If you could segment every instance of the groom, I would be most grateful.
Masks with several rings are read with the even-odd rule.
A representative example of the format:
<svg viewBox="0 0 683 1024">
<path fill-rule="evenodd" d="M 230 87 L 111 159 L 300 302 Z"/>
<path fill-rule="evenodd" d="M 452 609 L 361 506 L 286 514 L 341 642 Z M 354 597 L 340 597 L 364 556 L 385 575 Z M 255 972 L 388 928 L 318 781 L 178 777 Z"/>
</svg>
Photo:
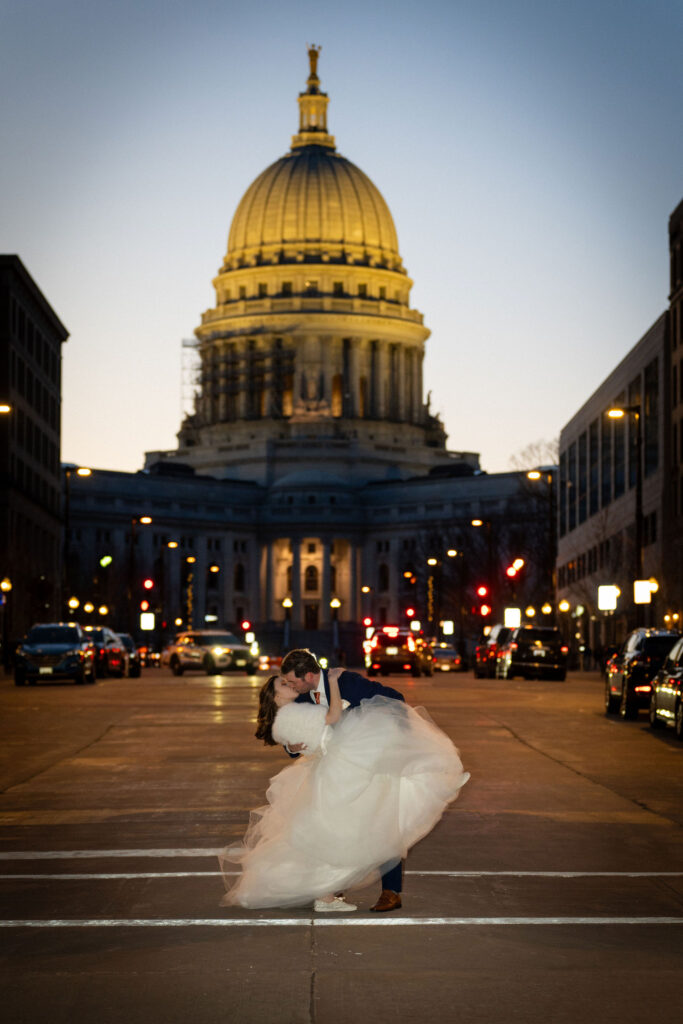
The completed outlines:
<svg viewBox="0 0 683 1024">
<path fill-rule="evenodd" d="M 280 670 L 281 677 L 300 694 L 295 702 L 312 702 L 329 707 L 330 695 L 327 673 L 321 668 L 313 654 L 308 649 L 296 649 L 288 653 L 283 659 Z M 355 672 L 344 670 L 339 677 L 338 683 L 342 700 L 352 707 L 358 707 L 361 701 L 378 695 L 401 701 L 405 698 L 396 690 L 376 683 Z M 402 864 L 400 862 L 382 876 L 382 892 L 376 904 L 369 909 L 374 912 L 387 912 L 401 908 L 402 876 Z M 288 751 L 294 755 L 298 754 L 297 747 L 288 747 Z"/>
</svg>

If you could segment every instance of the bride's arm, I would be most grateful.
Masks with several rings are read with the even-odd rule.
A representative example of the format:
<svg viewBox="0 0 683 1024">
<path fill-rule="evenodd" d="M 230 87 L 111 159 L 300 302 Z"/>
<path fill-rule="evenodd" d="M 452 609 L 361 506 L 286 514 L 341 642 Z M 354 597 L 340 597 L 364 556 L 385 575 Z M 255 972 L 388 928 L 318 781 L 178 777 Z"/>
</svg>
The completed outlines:
<svg viewBox="0 0 683 1024">
<path fill-rule="evenodd" d="M 338 682 L 339 676 L 343 670 L 340 668 L 329 670 L 328 678 L 330 693 L 330 705 L 325 719 L 326 725 L 331 725 L 337 722 L 341 716 L 343 708 Z"/>
</svg>

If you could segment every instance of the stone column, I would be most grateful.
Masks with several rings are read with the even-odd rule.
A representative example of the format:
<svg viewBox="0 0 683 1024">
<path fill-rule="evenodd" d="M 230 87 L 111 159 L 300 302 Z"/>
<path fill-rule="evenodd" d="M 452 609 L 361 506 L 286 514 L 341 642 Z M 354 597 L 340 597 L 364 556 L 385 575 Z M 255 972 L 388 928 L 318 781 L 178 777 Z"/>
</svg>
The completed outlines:
<svg viewBox="0 0 683 1024">
<path fill-rule="evenodd" d="M 263 588 L 264 597 L 263 620 L 265 622 L 273 621 L 275 617 L 273 606 L 273 594 L 274 544 L 271 539 L 264 544 L 265 566 L 265 584 Z"/>
<path fill-rule="evenodd" d="M 223 535 L 222 540 L 223 555 L 222 562 L 223 569 L 222 574 L 222 594 L 223 620 L 220 625 L 225 626 L 232 623 L 234 618 L 234 593 L 233 589 L 234 577 L 234 559 L 233 544 L 234 538 L 232 532 L 228 532 Z"/>
<path fill-rule="evenodd" d="M 301 540 L 297 537 L 291 538 L 292 556 L 292 581 L 291 598 L 293 603 L 291 620 L 294 628 L 302 628 L 303 624 L 303 611 L 301 597 Z"/>
<path fill-rule="evenodd" d="M 322 544 L 321 604 L 321 611 L 320 622 L 321 628 L 327 628 L 330 623 L 330 601 L 332 596 L 331 591 L 331 573 L 330 569 L 331 543 L 329 537 L 322 537 Z"/>
<path fill-rule="evenodd" d="M 349 542 L 349 556 L 350 560 L 349 571 L 349 592 L 348 619 L 355 624 L 359 619 L 358 592 L 358 570 L 359 552 L 355 542 L 352 538 Z"/>
</svg>

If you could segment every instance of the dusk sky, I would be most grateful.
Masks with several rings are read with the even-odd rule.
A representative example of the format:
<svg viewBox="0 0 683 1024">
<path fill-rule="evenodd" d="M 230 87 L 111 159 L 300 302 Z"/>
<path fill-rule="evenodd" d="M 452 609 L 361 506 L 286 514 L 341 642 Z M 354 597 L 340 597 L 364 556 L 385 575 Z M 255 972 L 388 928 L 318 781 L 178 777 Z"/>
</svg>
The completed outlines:
<svg viewBox="0 0 683 1024">
<path fill-rule="evenodd" d="M 173 448 L 181 417 L 181 345 L 215 301 L 211 282 L 221 263 L 234 210 L 250 182 L 287 150 L 298 125 L 297 95 L 308 77 L 307 43 L 323 45 L 318 72 L 330 99 L 328 124 L 340 152 L 358 165 L 379 187 L 395 219 L 402 258 L 414 283 L 411 300 L 432 332 L 425 361 L 425 391 L 446 425 L 451 449 L 481 452 L 481 467 L 491 472 L 510 468 L 510 458 L 532 442 L 552 439 L 668 305 L 667 220 L 683 197 L 683 2 L 677 0 L 426 0 L 420 4 L 403 0 L 234 3 L 230 0 L 0 0 L 1 183 L 0 252 L 18 254 L 71 335 L 63 350 L 62 459 L 104 469 L 141 469 L 145 450 Z"/>
</svg>

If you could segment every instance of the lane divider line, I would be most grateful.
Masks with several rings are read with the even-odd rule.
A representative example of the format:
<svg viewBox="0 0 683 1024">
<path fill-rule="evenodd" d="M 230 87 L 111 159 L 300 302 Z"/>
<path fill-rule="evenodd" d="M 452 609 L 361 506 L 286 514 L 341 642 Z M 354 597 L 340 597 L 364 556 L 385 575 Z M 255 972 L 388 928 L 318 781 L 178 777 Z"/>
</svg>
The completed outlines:
<svg viewBox="0 0 683 1024">
<path fill-rule="evenodd" d="M 422 927 L 441 926 L 478 926 L 482 927 L 515 926 L 656 926 L 670 925 L 683 926 L 683 917 L 512 917 L 386 918 L 320 918 L 286 918 L 222 919 L 218 918 L 160 919 L 86 919 L 11 920 L 0 921 L 0 929 L 30 928 L 45 929 L 68 928 L 101 928 L 248 927 L 345 927 L 408 926 Z"/>
</svg>

